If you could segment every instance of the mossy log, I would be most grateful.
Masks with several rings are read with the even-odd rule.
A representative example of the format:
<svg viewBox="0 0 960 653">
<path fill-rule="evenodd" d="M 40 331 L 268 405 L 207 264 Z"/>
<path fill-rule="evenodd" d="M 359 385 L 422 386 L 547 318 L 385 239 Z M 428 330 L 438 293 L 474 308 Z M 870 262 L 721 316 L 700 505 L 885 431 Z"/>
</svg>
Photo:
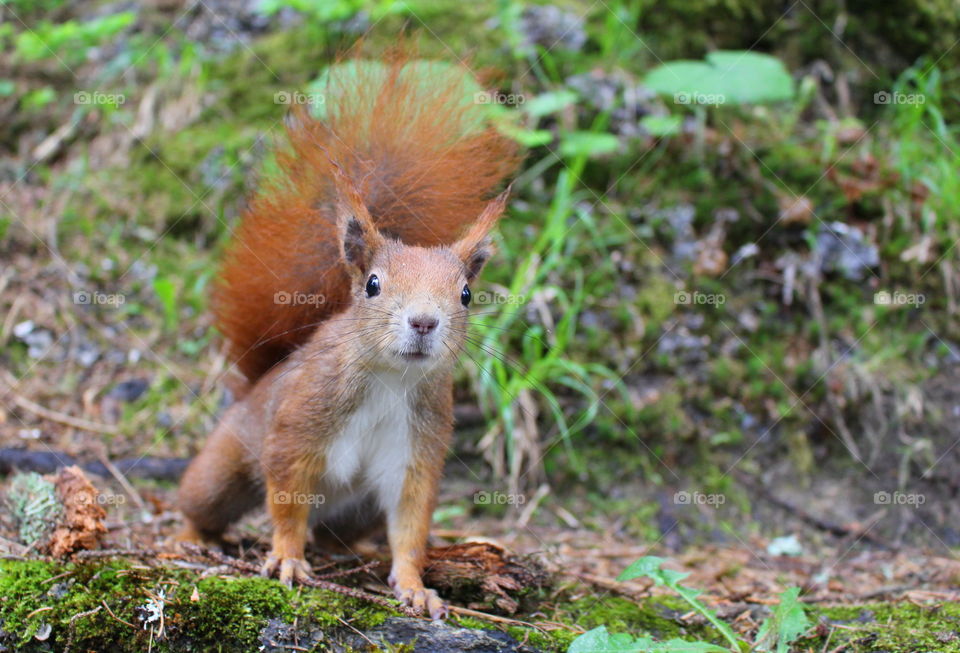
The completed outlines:
<svg viewBox="0 0 960 653">
<path fill-rule="evenodd" d="M 674 597 L 655 596 L 636 602 L 598 592 L 575 598 L 541 595 L 533 616 L 517 616 L 530 624 L 514 623 L 504 632 L 474 618 L 453 616 L 444 624 L 402 617 L 393 610 L 324 590 L 285 587 L 273 580 L 256 577 L 202 576 L 194 569 L 136 564 L 121 560 L 59 563 L 30 560 L 4 560 L 0 562 L 0 651 L 248 651 L 377 650 L 506 652 L 564 651 L 579 630 L 605 624 L 611 631 L 719 642 L 714 631 L 690 616 L 683 603 Z M 846 651 L 888 651 L 892 653 L 925 650 L 960 652 L 960 606 L 952 604 L 922 606 L 905 602 L 859 606 L 810 607 L 810 616 L 817 625 L 795 650 L 822 650 L 828 638 L 833 648 L 847 643 Z"/>
</svg>

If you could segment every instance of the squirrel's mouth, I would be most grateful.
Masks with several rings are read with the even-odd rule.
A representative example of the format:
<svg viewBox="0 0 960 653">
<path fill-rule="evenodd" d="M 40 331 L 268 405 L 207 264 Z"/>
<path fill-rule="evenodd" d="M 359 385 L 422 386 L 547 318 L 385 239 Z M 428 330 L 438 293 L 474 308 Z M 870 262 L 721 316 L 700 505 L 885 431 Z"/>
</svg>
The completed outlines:
<svg viewBox="0 0 960 653">
<path fill-rule="evenodd" d="M 397 353 L 399 357 L 406 360 L 419 361 L 425 360 L 429 358 L 430 354 L 426 352 L 417 350 L 419 351 L 401 351 Z"/>
</svg>

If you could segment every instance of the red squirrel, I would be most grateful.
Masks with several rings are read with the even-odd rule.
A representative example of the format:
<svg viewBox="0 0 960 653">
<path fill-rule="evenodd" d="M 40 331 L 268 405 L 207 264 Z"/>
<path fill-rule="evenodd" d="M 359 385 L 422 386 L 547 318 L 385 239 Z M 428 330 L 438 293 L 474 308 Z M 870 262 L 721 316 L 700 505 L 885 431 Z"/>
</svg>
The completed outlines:
<svg viewBox="0 0 960 653">
<path fill-rule="evenodd" d="M 430 523 L 445 456 L 452 437 L 452 369 L 465 342 L 470 288 L 493 251 L 488 234 L 504 211 L 508 190 L 493 196 L 520 164 L 517 146 L 489 124 L 485 106 L 470 100 L 465 68 L 393 55 L 374 62 L 356 60 L 331 68 L 320 119 L 300 108 L 288 120 L 286 144 L 275 153 L 280 174 L 260 189 L 243 216 L 215 282 L 212 303 L 216 326 L 225 338 L 231 358 L 247 379 L 242 389 L 182 478 L 178 503 L 187 521 L 180 540 L 213 542 L 244 513 L 265 503 L 273 525 L 272 549 L 261 571 L 289 585 L 311 575 L 304 554 L 309 530 L 316 538 L 345 545 L 385 527 L 392 558 L 390 583 L 399 601 L 436 619 L 446 615 L 446 606 L 434 590 L 425 588 L 421 577 Z"/>
</svg>

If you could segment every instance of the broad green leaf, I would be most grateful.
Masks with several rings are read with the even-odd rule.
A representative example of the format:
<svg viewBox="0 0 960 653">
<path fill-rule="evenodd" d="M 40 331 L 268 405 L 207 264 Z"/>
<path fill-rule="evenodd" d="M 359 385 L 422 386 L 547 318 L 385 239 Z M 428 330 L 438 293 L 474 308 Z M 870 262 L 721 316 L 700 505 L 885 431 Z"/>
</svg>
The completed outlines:
<svg viewBox="0 0 960 653">
<path fill-rule="evenodd" d="M 600 626 L 582 634 L 573 641 L 568 648 L 567 653 L 613 653 L 610 635 L 604 626 Z"/>
<path fill-rule="evenodd" d="M 794 586 L 780 594 L 780 602 L 771 616 L 762 624 L 757 636 L 756 649 L 760 651 L 772 651 L 775 644 L 777 653 L 788 653 L 790 644 L 807 630 L 811 626 L 799 597 L 800 589 Z"/>
<path fill-rule="evenodd" d="M 672 96 L 677 104 L 717 105 L 730 103 L 739 104 L 761 104 L 791 100 L 795 94 L 793 80 L 780 60 L 769 55 L 746 51 L 716 51 L 708 54 L 705 61 L 695 61 L 681 60 L 667 63 L 657 67 L 648 73 L 643 83 L 661 95 Z"/>
<path fill-rule="evenodd" d="M 26 93 L 20 100 L 22 109 L 41 109 L 57 99 L 56 91 L 50 86 L 45 86 Z"/>
<path fill-rule="evenodd" d="M 640 122 L 641 126 L 652 135 L 657 137 L 670 136 L 679 133 L 682 125 L 682 117 L 675 115 L 659 116 L 649 115 L 642 118 Z"/>
<path fill-rule="evenodd" d="M 553 140 L 553 135 L 551 131 L 547 130 L 530 130 L 521 128 L 508 121 L 498 121 L 497 126 L 498 130 L 505 135 L 513 139 L 525 147 L 530 148 L 536 147 L 548 144 Z"/>
<path fill-rule="evenodd" d="M 577 94 L 569 90 L 562 90 L 543 93 L 534 97 L 523 105 L 523 111 L 529 115 L 535 117 L 540 117 L 554 113 L 561 110 L 577 101 Z"/>
<path fill-rule="evenodd" d="M 575 157 L 584 155 L 590 157 L 611 153 L 619 149 L 619 140 L 613 134 L 582 131 L 568 132 L 562 136 L 559 150 L 561 155 L 567 157 Z"/>
<path fill-rule="evenodd" d="M 706 642 L 693 642 L 675 638 L 662 642 L 657 642 L 649 637 L 642 637 L 635 639 L 626 634 L 610 634 L 603 625 L 583 634 L 573 641 L 568 649 L 567 653 L 728 653 L 728 649 Z"/>
<path fill-rule="evenodd" d="M 729 649 L 706 642 L 692 642 L 676 638 L 655 645 L 655 647 L 650 649 L 637 649 L 655 651 L 659 653 L 729 653 Z"/>
<path fill-rule="evenodd" d="M 667 569 L 661 569 L 662 564 L 667 561 L 665 559 L 657 556 L 647 556 L 637 560 L 626 568 L 618 577 L 617 580 L 622 581 L 630 580 L 641 577 L 648 577 L 655 581 L 657 585 L 666 585 L 672 587 L 679 581 L 688 576 L 689 574 Z"/>
</svg>

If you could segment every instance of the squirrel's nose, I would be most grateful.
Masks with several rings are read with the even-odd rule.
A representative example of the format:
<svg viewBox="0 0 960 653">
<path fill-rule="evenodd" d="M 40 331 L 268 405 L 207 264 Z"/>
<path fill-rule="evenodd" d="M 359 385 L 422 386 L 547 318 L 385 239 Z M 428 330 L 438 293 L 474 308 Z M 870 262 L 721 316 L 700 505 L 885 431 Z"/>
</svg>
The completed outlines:
<svg viewBox="0 0 960 653">
<path fill-rule="evenodd" d="M 425 314 L 421 314 L 408 317 L 408 322 L 412 329 L 421 334 L 424 335 L 436 328 L 439 322 L 438 318 L 434 316 Z"/>
</svg>

